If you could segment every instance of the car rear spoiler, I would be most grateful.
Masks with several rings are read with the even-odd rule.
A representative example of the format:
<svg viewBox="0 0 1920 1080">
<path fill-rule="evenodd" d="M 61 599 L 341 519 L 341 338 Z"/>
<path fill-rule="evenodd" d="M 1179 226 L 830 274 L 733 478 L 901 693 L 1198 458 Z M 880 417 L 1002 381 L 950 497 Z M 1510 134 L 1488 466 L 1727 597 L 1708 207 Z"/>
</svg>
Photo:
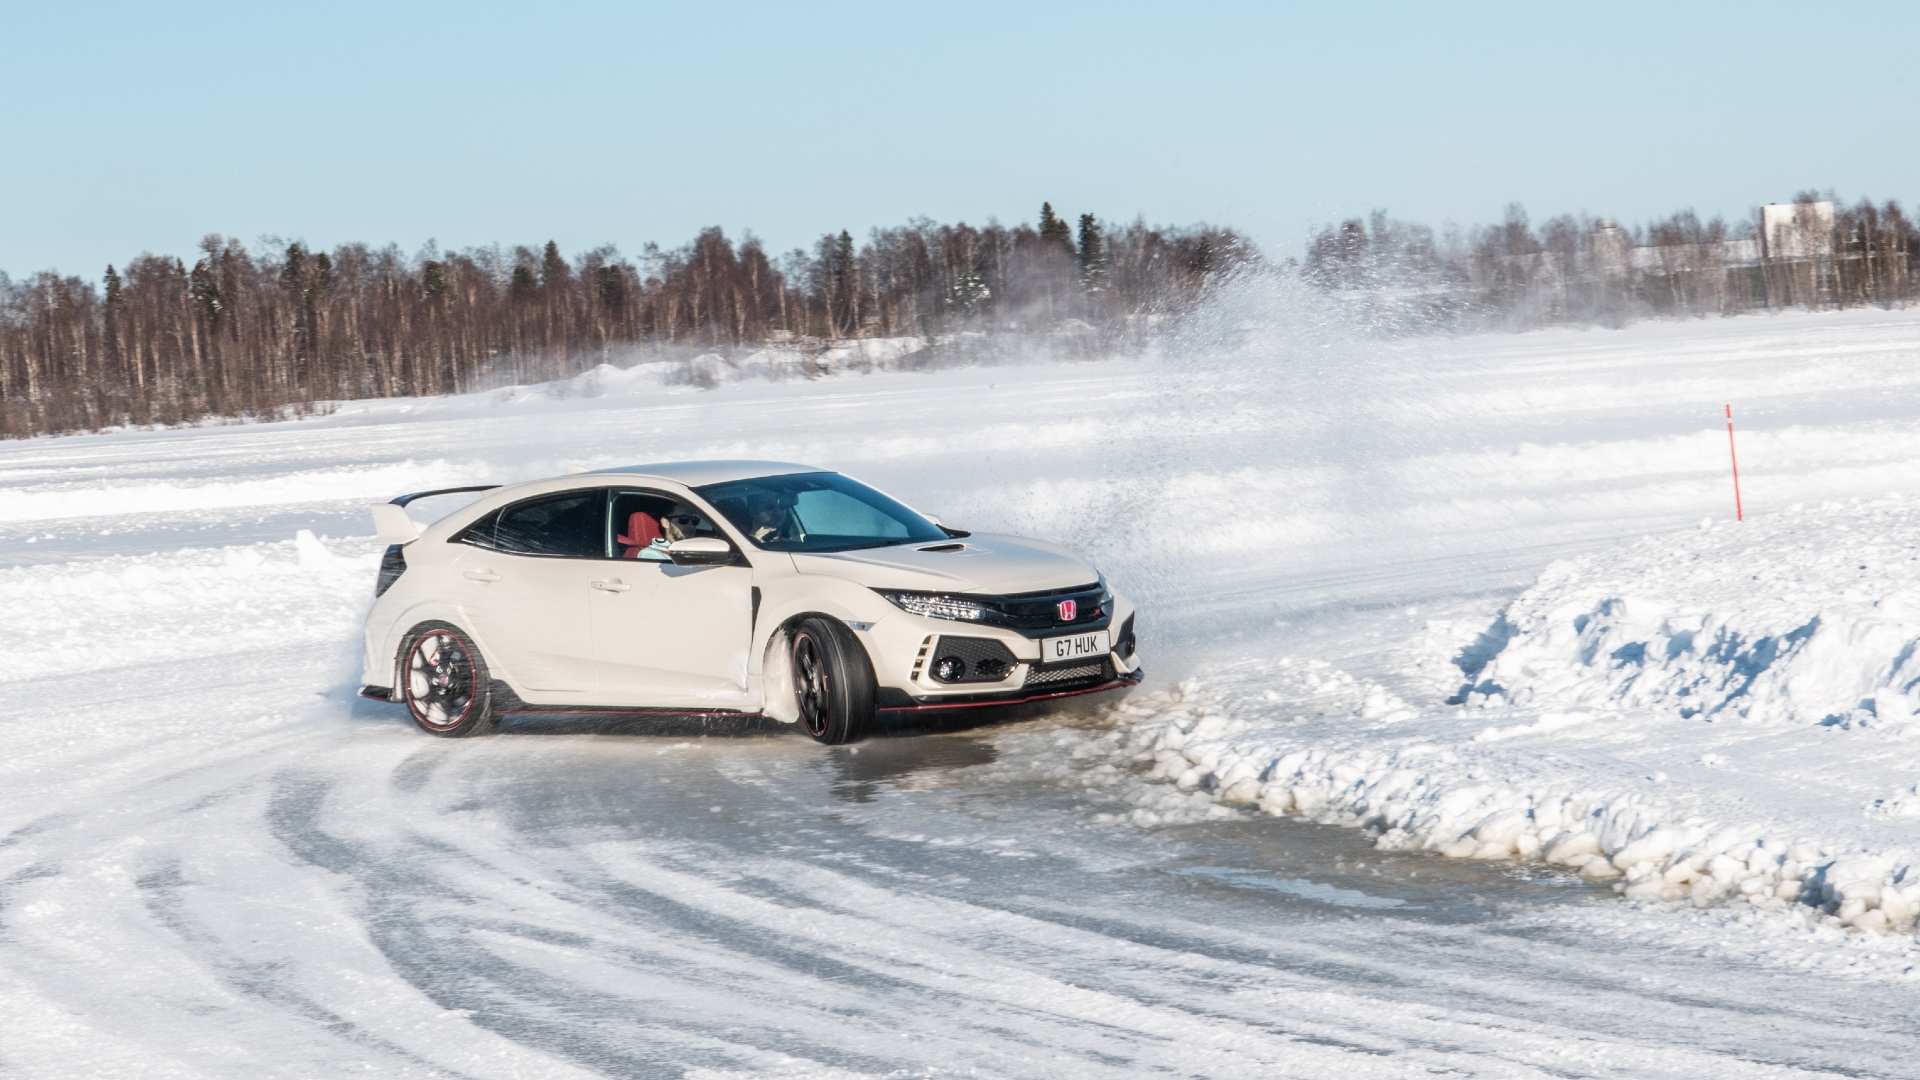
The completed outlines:
<svg viewBox="0 0 1920 1080">
<path fill-rule="evenodd" d="M 413 501 L 430 496 L 487 491 L 495 489 L 501 485 L 479 485 L 430 490 L 412 493 L 395 498 L 386 503 L 374 504 L 371 509 L 376 528 L 377 542 L 389 545 L 409 543 L 421 534 L 422 526 L 407 515 L 404 508 Z"/>
<path fill-rule="evenodd" d="M 493 490 L 502 485 L 479 485 L 422 491 L 401 496 L 390 500 L 390 505 L 404 507 L 416 500 L 427 497 L 439 495 Z"/>
</svg>

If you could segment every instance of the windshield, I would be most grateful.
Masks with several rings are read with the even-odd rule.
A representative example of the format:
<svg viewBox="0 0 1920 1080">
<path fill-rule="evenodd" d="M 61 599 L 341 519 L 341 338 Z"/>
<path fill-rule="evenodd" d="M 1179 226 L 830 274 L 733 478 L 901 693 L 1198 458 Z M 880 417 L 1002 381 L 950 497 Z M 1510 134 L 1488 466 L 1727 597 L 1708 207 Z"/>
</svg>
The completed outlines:
<svg viewBox="0 0 1920 1080">
<path fill-rule="evenodd" d="M 757 546 L 770 551 L 801 552 L 833 552 L 892 545 L 947 540 L 948 534 L 913 510 L 875 490 L 834 472 L 819 472 L 766 477 L 710 485 L 694 489 Z"/>
</svg>

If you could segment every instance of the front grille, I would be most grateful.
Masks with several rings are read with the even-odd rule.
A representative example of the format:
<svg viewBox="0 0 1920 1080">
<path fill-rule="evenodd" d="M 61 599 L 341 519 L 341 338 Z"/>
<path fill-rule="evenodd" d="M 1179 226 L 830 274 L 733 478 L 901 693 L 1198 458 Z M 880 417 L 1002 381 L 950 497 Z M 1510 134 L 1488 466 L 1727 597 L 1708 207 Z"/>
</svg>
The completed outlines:
<svg viewBox="0 0 1920 1080">
<path fill-rule="evenodd" d="M 1111 618 L 1112 596 L 1099 581 L 1060 589 L 1010 594 L 896 592 L 876 589 L 898 606 L 913 612 L 912 600 L 919 599 L 938 603 L 957 602 L 978 606 L 981 610 L 978 622 L 1020 631 L 1024 637 L 1034 638 L 1057 632 L 1096 630 L 1107 626 Z M 1073 620 L 1060 620 L 1060 604 L 1068 599 L 1074 601 L 1075 613 Z M 977 621 L 964 616 L 938 611 L 923 611 L 934 618 L 950 618 L 956 621 Z"/>
<path fill-rule="evenodd" d="M 1055 590 L 999 596 L 970 596 L 994 612 L 991 622 L 1019 629 L 1048 629 L 1056 627 L 1068 627 L 1098 621 L 1109 616 L 1104 606 L 1106 595 L 1101 585 L 1096 583 Z M 1072 623 L 1062 623 L 1058 616 L 1058 603 L 1070 599 L 1076 601 L 1077 617 Z"/>
<path fill-rule="evenodd" d="M 943 635 L 938 639 L 930 665 L 934 678 L 941 683 L 988 683 L 1004 681 L 1012 671 L 1018 660 L 1004 644 L 996 639 Z"/>
<path fill-rule="evenodd" d="M 1083 685 L 1095 685 L 1114 679 L 1113 671 L 1108 660 L 1103 659 L 1097 662 L 1083 662 L 1055 665 L 1039 665 L 1030 669 L 1024 684 L 1025 688 L 1065 689 Z"/>
</svg>

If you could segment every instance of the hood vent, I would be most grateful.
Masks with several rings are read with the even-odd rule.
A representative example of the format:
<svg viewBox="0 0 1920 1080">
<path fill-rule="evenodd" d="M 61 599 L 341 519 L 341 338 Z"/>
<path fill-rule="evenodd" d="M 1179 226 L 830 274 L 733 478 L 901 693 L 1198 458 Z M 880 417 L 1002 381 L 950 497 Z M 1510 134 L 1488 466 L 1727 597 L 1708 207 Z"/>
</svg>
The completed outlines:
<svg viewBox="0 0 1920 1080">
<path fill-rule="evenodd" d="M 915 550 L 922 552 L 945 553 L 961 552 L 968 548 L 964 543 L 947 543 L 920 547 Z"/>
</svg>

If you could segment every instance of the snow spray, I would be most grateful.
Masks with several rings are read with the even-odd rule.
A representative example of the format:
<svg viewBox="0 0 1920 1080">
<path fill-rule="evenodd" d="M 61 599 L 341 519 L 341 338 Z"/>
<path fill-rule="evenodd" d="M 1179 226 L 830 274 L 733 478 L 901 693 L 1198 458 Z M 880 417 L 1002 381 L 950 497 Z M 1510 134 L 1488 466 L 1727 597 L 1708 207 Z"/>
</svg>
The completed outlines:
<svg viewBox="0 0 1920 1080">
<path fill-rule="evenodd" d="M 1737 458 L 1734 440 L 1734 429 L 1731 414 L 1731 403 L 1725 405 L 1729 442 L 1730 460 L 1732 467 L 1732 476 L 1736 507 L 1736 521 L 1744 521 L 1739 485 Z"/>
</svg>

